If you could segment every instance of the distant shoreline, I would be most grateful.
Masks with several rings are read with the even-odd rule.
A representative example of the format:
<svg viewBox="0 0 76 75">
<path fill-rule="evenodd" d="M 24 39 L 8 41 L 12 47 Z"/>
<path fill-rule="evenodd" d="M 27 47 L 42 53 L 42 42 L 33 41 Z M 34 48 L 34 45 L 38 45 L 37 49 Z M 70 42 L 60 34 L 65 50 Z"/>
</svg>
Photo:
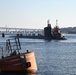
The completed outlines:
<svg viewBox="0 0 76 75">
<path fill-rule="evenodd" d="M 76 34 L 76 27 L 68 27 L 66 28 L 60 28 L 62 32 L 63 33 L 74 34 Z"/>
</svg>

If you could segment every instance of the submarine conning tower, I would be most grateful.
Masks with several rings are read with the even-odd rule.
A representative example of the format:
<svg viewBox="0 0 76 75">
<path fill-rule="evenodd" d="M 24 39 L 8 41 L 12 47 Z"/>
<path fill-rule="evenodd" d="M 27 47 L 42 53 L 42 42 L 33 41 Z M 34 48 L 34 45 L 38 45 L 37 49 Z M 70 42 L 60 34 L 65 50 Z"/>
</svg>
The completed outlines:
<svg viewBox="0 0 76 75">
<path fill-rule="evenodd" d="M 51 36 L 51 30 L 52 30 L 50 22 L 49 24 L 49 19 L 47 22 L 47 27 L 44 27 L 44 36 L 49 37 Z"/>
</svg>

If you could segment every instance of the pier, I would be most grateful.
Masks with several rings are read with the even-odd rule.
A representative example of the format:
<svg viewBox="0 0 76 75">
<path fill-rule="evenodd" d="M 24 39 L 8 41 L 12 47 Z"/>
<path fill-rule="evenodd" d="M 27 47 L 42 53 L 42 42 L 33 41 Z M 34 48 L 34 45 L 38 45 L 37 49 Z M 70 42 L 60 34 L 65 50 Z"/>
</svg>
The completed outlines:
<svg viewBox="0 0 76 75">
<path fill-rule="evenodd" d="M 0 33 L 3 34 L 1 33 L 8 34 L 20 34 L 31 35 L 35 34 L 36 35 L 40 34 L 43 35 L 43 29 L 35 29 L 23 28 L 17 28 L 5 27 L 0 27 Z"/>
</svg>

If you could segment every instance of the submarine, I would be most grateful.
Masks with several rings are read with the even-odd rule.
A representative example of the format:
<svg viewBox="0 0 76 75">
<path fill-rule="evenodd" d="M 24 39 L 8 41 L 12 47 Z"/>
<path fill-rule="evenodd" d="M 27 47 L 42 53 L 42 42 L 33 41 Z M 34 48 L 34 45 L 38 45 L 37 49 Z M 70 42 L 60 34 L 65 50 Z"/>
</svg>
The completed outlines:
<svg viewBox="0 0 76 75">
<path fill-rule="evenodd" d="M 50 23 L 48 19 L 47 23 L 47 27 L 44 27 L 43 31 L 44 35 L 38 34 L 40 35 L 34 35 L 36 34 L 32 35 L 26 35 L 20 34 L 16 34 L 16 36 L 11 36 L 14 37 L 22 38 L 35 39 L 40 39 L 53 40 L 66 40 L 65 36 L 63 36 L 63 34 L 61 32 L 60 28 L 58 26 L 58 22 L 57 24 L 58 20 L 56 20 L 56 26 L 53 28 L 52 28 Z"/>
</svg>

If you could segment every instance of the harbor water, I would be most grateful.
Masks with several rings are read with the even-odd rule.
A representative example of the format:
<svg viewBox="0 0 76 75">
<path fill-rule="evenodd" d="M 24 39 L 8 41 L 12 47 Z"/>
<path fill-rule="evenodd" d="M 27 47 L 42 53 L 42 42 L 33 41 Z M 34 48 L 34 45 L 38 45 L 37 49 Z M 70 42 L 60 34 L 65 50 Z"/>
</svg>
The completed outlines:
<svg viewBox="0 0 76 75">
<path fill-rule="evenodd" d="M 21 45 L 21 49 L 20 52 L 26 52 L 26 50 L 33 51 L 34 51 L 36 59 L 38 70 L 37 74 L 35 75 L 76 75 L 76 34 L 65 34 L 65 38 L 66 36 L 67 40 L 51 40 L 35 39 L 30 39 L 20 38 Z M 0 46 L 5 46 L 5 43 L 8 38 L 9 40 L 9 35 L 5 35 L 5 36 L 3 39 L 0 34 Z"/>
</svg>

